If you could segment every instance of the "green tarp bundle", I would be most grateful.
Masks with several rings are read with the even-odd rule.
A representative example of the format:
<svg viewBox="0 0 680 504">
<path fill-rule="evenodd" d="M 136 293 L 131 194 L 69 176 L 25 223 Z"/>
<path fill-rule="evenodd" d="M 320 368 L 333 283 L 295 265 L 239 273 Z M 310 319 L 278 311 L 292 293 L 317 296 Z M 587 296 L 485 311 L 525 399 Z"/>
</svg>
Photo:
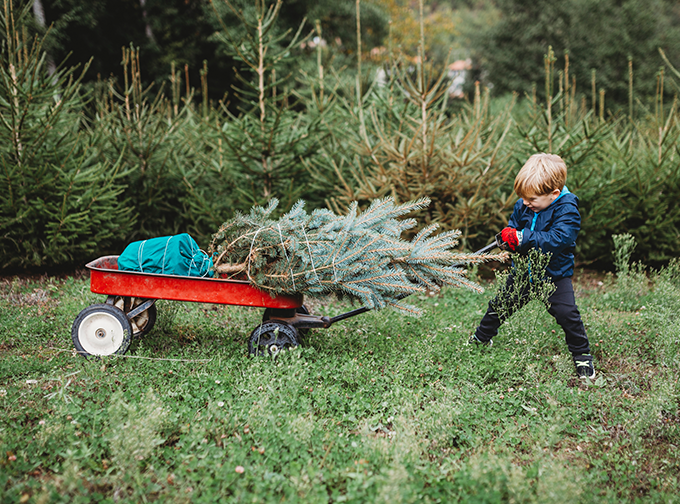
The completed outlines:
<svg viewBox="0 0 680 504">
<path fill-rule="evenodd" d="M 208 276 L 212 269 L 212 260 L 205 252 L 201 251 L 194 239 L 185 233 L 182 234 L 156 238 L 134 242 L 128 245 L 118 259 L 118 270 L 138 271 L 146 273 L 155 273 L 185 276 L 197 276 L 201 277 Z"/>
</svg>

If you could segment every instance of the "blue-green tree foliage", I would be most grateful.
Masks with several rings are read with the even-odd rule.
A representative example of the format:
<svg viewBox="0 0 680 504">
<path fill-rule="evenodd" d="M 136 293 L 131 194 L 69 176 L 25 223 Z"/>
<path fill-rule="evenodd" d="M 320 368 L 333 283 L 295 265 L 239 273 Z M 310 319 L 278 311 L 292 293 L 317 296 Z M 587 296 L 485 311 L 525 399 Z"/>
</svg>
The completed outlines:
<svg viewBox="0 0 680 504">
<path fill-rule="evenodd" d="M 402 233 L 418 225 L 415 219 L 399 219 L 404 215 L 422 209 L 431 202 L 426 197 L 399 205 L 390 198 L 373 201 L 369 208 L 360 213 L 357 202 L 351 204 L 346 215 L 337 215 L 328 210 L 318 209 L 308 214 L 301 199 L 289 212 L 277 220 L 270 218 L 279 201 L 272 199 L 267 207 L 253 207 L 249 214 L 239 214 L 225 222 L 213 236 L 209 252 L 214 258 L 216 275 L 231 275 L 249 280 L 253 285 L 272 293 L 301 293 L 314 297 L 333 295 L 359 300 L 367 309 L 380 309 L 389 306 L 410 315 L 419 315 L 420 309 L 401 300 L 412 293 L 438 292 L 445 285 L 482 290 L 466 277 L 466 266 L 500 257 L 496 256 L 453 252 L 461 232 L 451 231 L 435 234 L 438 224 L 425 227 L 410 242 L 401 238 Z"/>
</svg>

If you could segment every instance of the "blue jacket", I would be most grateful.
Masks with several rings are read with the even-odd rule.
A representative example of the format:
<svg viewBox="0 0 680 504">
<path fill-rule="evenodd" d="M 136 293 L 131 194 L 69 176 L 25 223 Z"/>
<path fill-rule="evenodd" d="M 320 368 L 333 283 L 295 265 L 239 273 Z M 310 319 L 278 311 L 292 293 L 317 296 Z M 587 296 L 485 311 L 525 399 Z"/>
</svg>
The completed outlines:
<svg viewBox="0 0 680 504">
<path fill-rule="evenodd" d="M 522 240 L 517 252 L 524 254 L 534 248 L 553 254 L 546 270 L 547 275 L 556 280 L 573 275 L 575 242 L 580 230 L 581 218 L 578 209 L 578 197 L 568 191 L 565 185 L 560 196 L 545 209 L 536 213 L 525 206 L 522 199 L 517 200 L 508 226 L 523 232 Z"/>
</svg>

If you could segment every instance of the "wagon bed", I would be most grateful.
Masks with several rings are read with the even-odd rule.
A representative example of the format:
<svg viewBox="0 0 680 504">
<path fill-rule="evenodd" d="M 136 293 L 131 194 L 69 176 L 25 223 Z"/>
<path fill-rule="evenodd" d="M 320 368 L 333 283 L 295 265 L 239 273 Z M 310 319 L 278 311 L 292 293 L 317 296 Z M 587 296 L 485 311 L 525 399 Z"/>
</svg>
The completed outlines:
<svg viewBox="0 0 680 504">
<path fill-rule="evenodd" d="M 303 303 L 303 295 L 279 295 L 273 296 L 253 286 L 248 281 L 183 276 L 118 270 L 118 255 L 100 257 L 85 265 L 90 271 L 90 288 L 93 293 L 127 297 L 210 303 L 282 309 L 293 309 L 301 307 Z"/>
</svg>

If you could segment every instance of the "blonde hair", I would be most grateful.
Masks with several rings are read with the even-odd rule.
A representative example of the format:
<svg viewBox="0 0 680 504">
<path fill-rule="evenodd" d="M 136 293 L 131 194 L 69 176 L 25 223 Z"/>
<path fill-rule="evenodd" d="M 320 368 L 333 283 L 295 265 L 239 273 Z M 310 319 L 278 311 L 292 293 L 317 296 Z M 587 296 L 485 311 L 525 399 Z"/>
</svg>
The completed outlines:
<svg viewBox="0 0 680 504">
<path fill-rule="evenodd" d="M 534 196 L 540 196 L 549 194 L 555 190 L 562 190 L 566 182 L 567 174 L 567 170 L 565 162 L 558 156 L 553 154 L 539 153 L 533 155 L 528 159 L 515 178 L 514 186 L 514 190 L 519 197 L 524 198 Z"/>
</svg>

